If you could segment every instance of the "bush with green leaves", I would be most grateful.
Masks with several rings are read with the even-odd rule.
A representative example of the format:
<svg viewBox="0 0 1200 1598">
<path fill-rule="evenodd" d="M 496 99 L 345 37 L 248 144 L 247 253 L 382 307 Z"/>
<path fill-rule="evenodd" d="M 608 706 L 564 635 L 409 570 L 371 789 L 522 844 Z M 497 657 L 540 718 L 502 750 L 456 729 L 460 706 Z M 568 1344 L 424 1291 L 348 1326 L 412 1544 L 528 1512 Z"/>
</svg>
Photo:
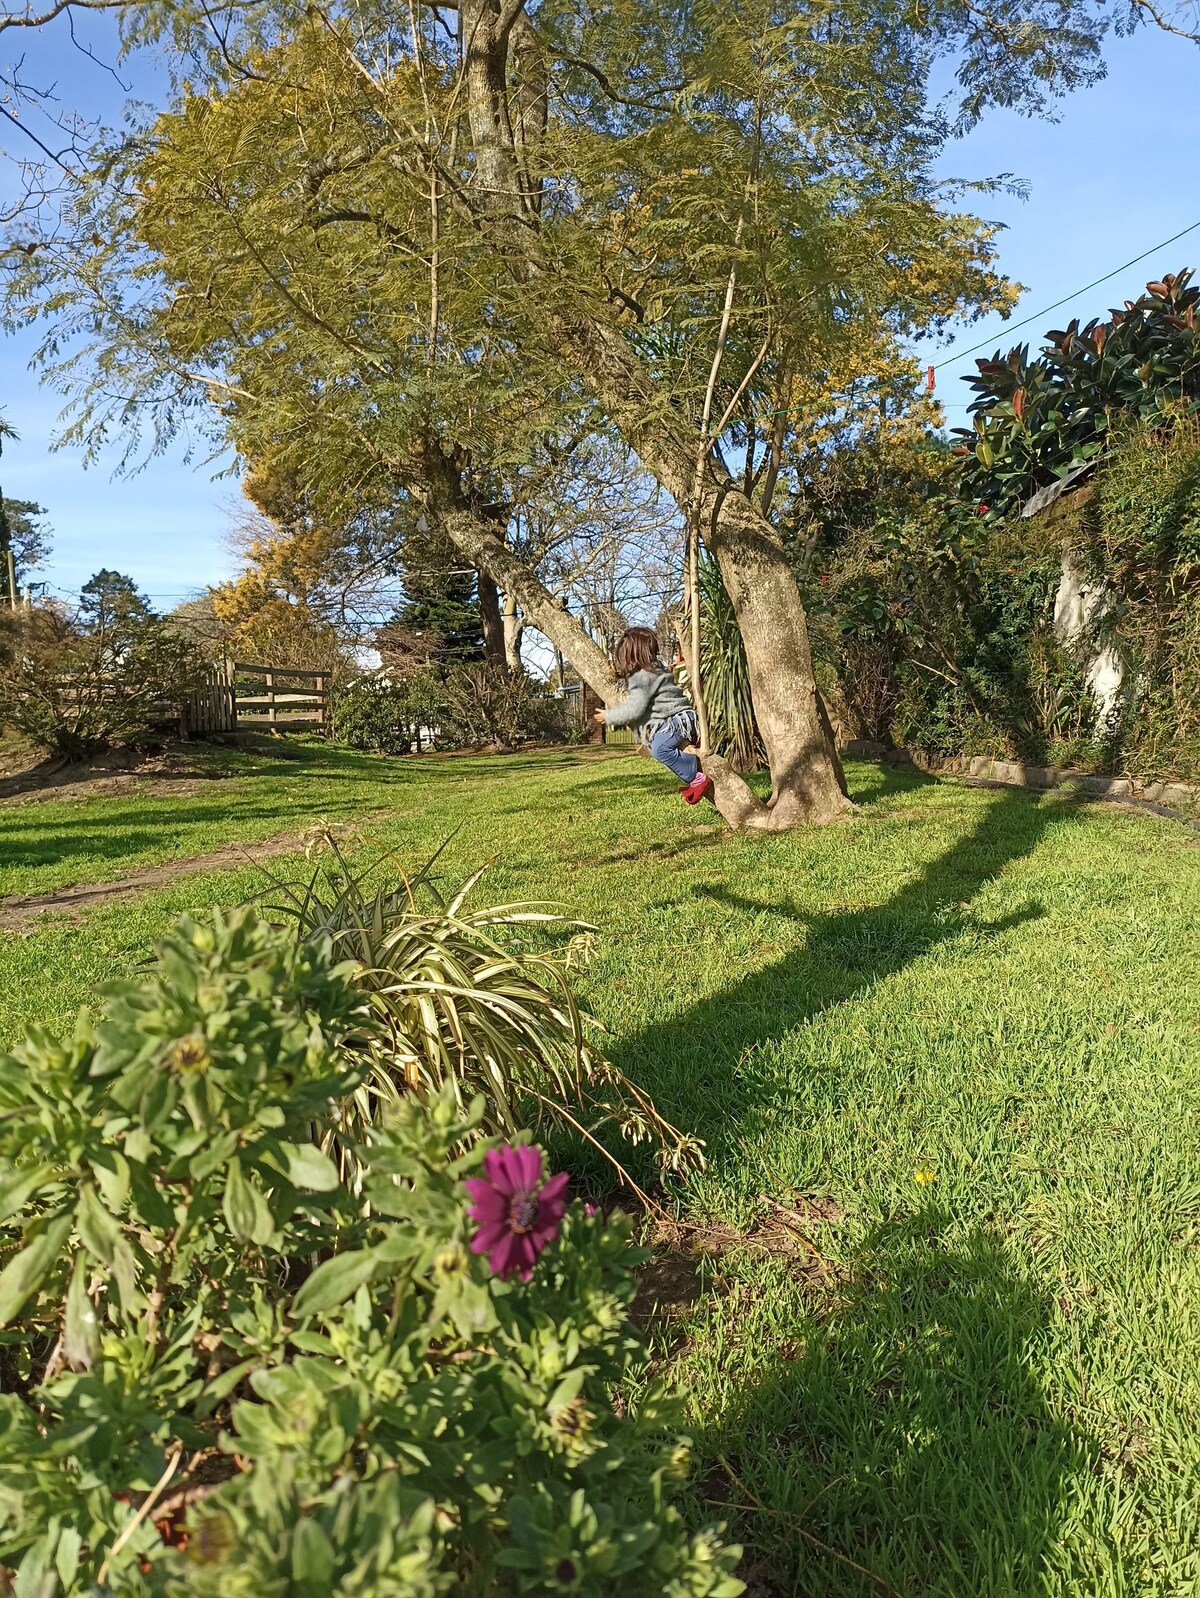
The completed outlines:
<svg viewBox="0 0 1200 1598">
<path fill-rule="evenodd" d="M 545 686 L 521 671 L 514 672 L 492 665 L 472 665 L 457 667 L 446 675 L 440 695 L 439 741 L 474 748 L 491 748 L 503 752 L 518 748 L 524 744 L 566 741 L 570 735 L 570 723 L 564 702 L 551 697 Z"/>
<path fill-rule="evenodd" d="M 362 1149 L 363 1190 L 351 1195 L 314 1141 L 358 1080 L 341 1040 L 364 1025 L 362 997 L 326 940 L 299 941 L 245 911 L 178 926 L 145 979 L 113 988 L 98 1023 L 83 1015 L 69 1039 L 36 1032 L 0 1064 L 0 1565 L 19 1598 L 91 1595 L 203 1598 L 273 1595 L 417 1598 L 438 1594 L 607 1593 L 733 1598 L 737 1555 L 712 1528 L 689 1530 L 670 1498 L 687 1458 L 674 1404 L 644 1381 L 643 1356 L 626 1316 L 637 1261 L 627 1221 L 567 1204 L 525 1280 L 492 1272 L 499 1256 L 474 1251 L 464 1180 L 480 1171 L 486 1149 L 449 1095 L 410 1103 Z"/>
<path fill-rule="evenodd" d="M 1200 414 L 1200 288 L 1187 270 L 1148 284 L 1145 295 L 1110 313 L 1108 321 L 1094 319 L 1081 328 L 1076 319 L 1064 330 L 1051 330 L 1041 354 L 1030 361 L 1027 345 L 977 362 L 978 375 L 968 380 L 975 396 L 971 403 L 972 427 L 954 429 L 964 464 L 962 498 L 969 503 L 984 502 L 993 510 L 1010 511 L 1069 471 L 1107 453 L 1113 437 L 1134 424 L 1154 430 L 1176 417 Z"/>
<path fill-rule="evenodd" d="M 335 739 L 356 749 L 392 755 L 410 755 L 419 734 L 419 722 L 415 721 L 409 695 L 401 688 L 379 677 L 368 676 L 358 678 L 345 686 L 334 696 L 332 708 L 333 732 Z"/>
<path fill-rule="evenodd" d="M 704 556 L 700 564 L 701 674 L 713 751 L 725 758 L 736 772 L 756 771 L 766 764 L 765 753 L 754 712 L 745 652 L 734 609 L 714 559 Z"/>
</svg>

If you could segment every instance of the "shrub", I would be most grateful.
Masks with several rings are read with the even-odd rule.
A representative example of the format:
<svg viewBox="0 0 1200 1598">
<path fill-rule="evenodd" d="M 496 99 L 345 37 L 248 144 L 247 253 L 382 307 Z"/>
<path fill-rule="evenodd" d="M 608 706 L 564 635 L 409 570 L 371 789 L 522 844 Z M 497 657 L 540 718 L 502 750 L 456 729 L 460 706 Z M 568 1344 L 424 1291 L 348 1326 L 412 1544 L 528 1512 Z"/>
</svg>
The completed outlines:
<svg viewBox="0 0 1200 1598">
<path fill-rule="evenodd" d="M 17 613 L 7 647 L 0 651 L 0 721 L 16 728 L 35 743 L 76 760 L 132 739 L 171 718 L 179 700 L 195 686 L 204 666 L 194 642 L 152 611 L 128 579 L 111 572 L 101 572 L 84 587 L 77 611 L 51 606 Z"/>
<path fill-rule="evenodd" d="M 410 754 L 420 726 L 414 723 L 409 695 L 379 677 L 360 677 L 342 689 L 333 698 L 333 733 L 337 739 L 353 748 L 392 755 Z"/>
<path fill-rule="evenodd" d="M 370 886 L 371 870 L 356 870 L 330 833 L 308 881 L 296 888 L 275 884 L 284 902 L 275 908 L 295 921 L 301 939 L 330 940 L 365 996 L 376 1024 L 361 1040 L 371 1066 L 346 1111 L 363 1122 L 377 1120 L 406 1095 L 450 1089 L 461 1109 L 480 1094 L 486 1129 L 511 1135 L 524 1126 L 546 1124 L 594 1143 L 605 1124 L 614 1126 L 627 1141 L 654 1144 L 663 1170 L 682 1171 L 703 1163 L 701 1145 L 668 1123 L 644 1092 L 620 1072 L 590 1040 L 567 978 L 590 955 L 591 928 L 528 903 L 468 908 L 467 900 L 483 873 L 477 871 L 446 900 L 437 890 L 428 867 L 410 878 L 394 870 L 383 884 Z M 632 1186 L 637 1185 L 610 1152 L 607 1156 Z"/>
<path fill-rule="evenodd" d="M 690 1534 L 669 1495 L 687 1460 L 674 1405 L 655 1387 L 619 1417 L 608 1394 L 640 1377 L 641 1349 L 626 1317 L 635 1262 L 628 1222 L 551 1202 L 534 1154 L 487 1155 L 448 1093 L 426 1106 L 413 1101 L 361 1151 L 366 1203 L 346 1191 L 310 1136 L 356 1081 L 337 1045 L 362 1022 L 362 998 L 325 939 L 300 942 L 244 911 L 178 927 L 145 980 L 113 989 L 98 1026 L 82 1016 L 69 1040 L 37 1032 L 0 1064 L 0 1316 L 4 1377 L 0 1408 L 0 1554 L 22 1595 L 176 1595 L 180 1598 L 302 1592 L 372 1598 L 450 1593 L 736 1594 L 735 1557 L 711 1529 Z M 509 1274 L 498 1245 L 518 1200 L 537 1212 L 527 1280 Z M 481 1168 L 498 1189 L 503 1171 L 520 1170 L 528 1198 L 463 1187 Z M 473 1237 L 467 1199 L 500 1217 Z"/>
<path fill-rule="evenodd" d="M 744 648 L 734 610 L 714 559 L 705 557 L 700 565 L 701 673 L 713 749 L 730 763 L 734 770 L 747 773 L 761 768 L 767 762 L 754 712 Z"/>
<path fill-rule="evenodd" d="M 511 673 L 497 666 L 476 665 L 457 668 L 447 674 L 441 693 L 442 711 L 437 721 L 444 740 L 476 748 L 493 747 L 501 751 L 514 749 L 525 743 L 566 741 L 570 730 L 565 705 L 550 696 L 545 687 L 522 672 Z"/>
</svg>

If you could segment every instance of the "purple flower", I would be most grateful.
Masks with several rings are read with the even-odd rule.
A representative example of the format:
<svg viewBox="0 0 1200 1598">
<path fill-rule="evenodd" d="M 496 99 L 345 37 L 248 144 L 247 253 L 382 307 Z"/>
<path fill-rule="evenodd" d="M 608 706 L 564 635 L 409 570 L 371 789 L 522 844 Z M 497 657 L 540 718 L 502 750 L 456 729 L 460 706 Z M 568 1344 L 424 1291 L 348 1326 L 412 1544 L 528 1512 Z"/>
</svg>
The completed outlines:
<svg viewBox="0 0 1200 1598">
<path fill-rule="evenodd" d="M 469 1245 L 474 1253 L 488 1255 L 489 1270 L 503 1278 L 517 1273 L 522 1281 L 530 1281 L 534 1262 L 556 1233 L 565 1209 L 564 1193 L 570 1177 L 563 1172 L 542 1183 L 542 1154 L 531 1145 L 508 1146 L 487 1152 L 484 1162 L 485 1178 L 467 1178 L 464 1183 L 473 1201 L 467 1213 L 480 1227 Z"/>
</svg>

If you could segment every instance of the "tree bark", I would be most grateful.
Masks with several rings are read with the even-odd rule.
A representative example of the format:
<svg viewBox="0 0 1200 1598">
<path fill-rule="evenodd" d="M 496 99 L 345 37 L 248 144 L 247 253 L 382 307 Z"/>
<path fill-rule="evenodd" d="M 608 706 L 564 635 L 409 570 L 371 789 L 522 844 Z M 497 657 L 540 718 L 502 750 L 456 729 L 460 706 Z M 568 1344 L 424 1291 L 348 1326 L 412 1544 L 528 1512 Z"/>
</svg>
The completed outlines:
<svg viewBox="0 0 1200 1598">
<path fill-rule="evenodd" d="M 506 664 L 505 633 L 496 582 L 484 569 L 477 569 L 477 590 L 480 608 L 485 662 L 488 666 L 505 668 Z"/>
<path fill-rule="evenodd" d="M 515 596 L 507 593 L 503 596 L 501 609 L 502 613 L 503 647 L 507 668 L 513 675 L 519 675 L 524 669 L 521 650 L 521 641 L 525 626 L 525 618 L 519 614 Z"/>
</svg>

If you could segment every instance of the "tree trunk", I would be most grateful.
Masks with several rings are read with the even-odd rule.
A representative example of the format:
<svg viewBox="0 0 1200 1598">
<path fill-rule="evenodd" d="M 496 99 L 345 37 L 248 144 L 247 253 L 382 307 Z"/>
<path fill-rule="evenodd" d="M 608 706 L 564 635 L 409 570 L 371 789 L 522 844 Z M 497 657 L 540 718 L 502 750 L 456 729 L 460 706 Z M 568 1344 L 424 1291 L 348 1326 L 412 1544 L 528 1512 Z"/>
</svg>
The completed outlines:
<svg viewBox="0 0 1200 1598">
<path fill-rule="evenodd" d="M 526 620 L 518 612 L 517 602 L 514 596 L 506 593 L 503 597 L 502 608 L 503 636 L 504 655 L 509 672 L 514 675 L 520 675 L 524 669 L 521 650 L 521 642 Z"/>
<path fill-rule="evenodd" d="M 506 664 L 505 632 L 496 582 L 484 569 L 477 569 L 477 589 L 480 608 L 485 662 L 488 666 L 504 668 Z"/>
<path fill-rule="evenodd" d="M 775 831 L 804 822 L 830 822 L 852 811 L 833 737 L 815 682 L 806 619 L 798 587 L 778 534 L 717 458 L 709 461 L 702 488 L 700 522 L 732 604 L 745 649 L 752 700 L 772 776 L 772 795 L 766 807 L 715 757 L 706 758 L 705 768 L 713 776 L 719 808 L 735 825 Z M 562 348 L 636 454 L 682 509 L 694 498 L 695 453 L 693 443 L 664 424 L 654 384 L 617 328 L 597 317 L 592 321 L 578 315 L 551 317 Z"/>
<path fill-rule="evenodd" d="M 852 810 L 834 740 L 814 676 L 805 615 L 797 584 L 777 535 L 739 490 L 724 494 L 707 538 L 731 601 L 745 648 L 752 701 L 772 777 L 769 821 L 761 818 L 747 824 L 778 830 L 806 821 L 826 822 Z"/>
</svg>

